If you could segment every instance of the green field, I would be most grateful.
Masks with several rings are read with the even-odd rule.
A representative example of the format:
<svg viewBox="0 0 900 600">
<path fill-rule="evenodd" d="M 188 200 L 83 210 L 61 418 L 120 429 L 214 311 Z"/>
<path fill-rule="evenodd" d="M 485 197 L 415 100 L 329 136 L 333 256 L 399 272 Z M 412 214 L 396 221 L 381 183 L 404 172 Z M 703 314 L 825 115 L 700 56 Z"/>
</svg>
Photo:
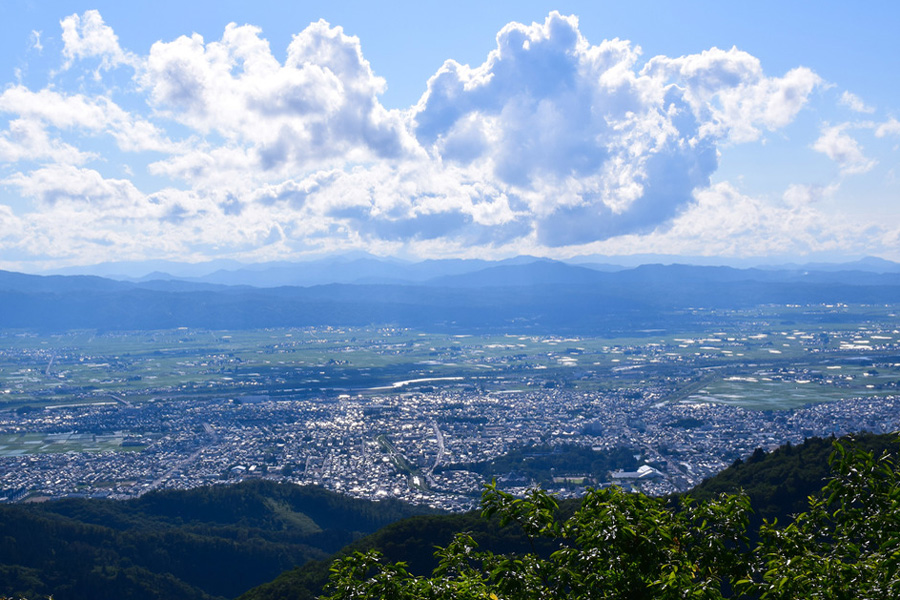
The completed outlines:
<svg viewBox="0 0 900 600">
<path fill-rule="evenodd" d="M 900 366 L 895 365 L 879 369 L 872 367 L 863 368 L 856 364 L 827 366 L 824 370 L 810 366 L 809 373 L 784 376 L 765 371 L 743 376 L 728 377 L 716 380 L 688 397 L 690 401 L 723 403 L 754 410 L 771 410 L 799 408 L 807 405 L 866 396 L 873 397 L 897 395 L 900 382 Z"/>
<path fill-rule="evenodd" d="M 635 393 L 658 386 L 669 400 L 705 400 L 756 408 L 786 408 L 856 396 L 897 393 L 900 338 L 897 306 L 767 306 L 749 310 L 691 312 L 690 329 L 682 330 L 675 314 L 670 329 L 639 332 L 628 338 L 582 337 L 516 334 L 452 335 L 383 327 L 278 329 L 240 331 L 176 330 L 108 333 L 77 331 L 46 337 L 27 332 L 0 333 L 0 407 L 17 410 L 75 404 L 138 403 L 157 398 L 329 397 L 422 391 L 454 386 L 485 392 L 559 387 L 597 393 Z M 696 330 L 698 312 L 708 327 Z"/>
</svg>

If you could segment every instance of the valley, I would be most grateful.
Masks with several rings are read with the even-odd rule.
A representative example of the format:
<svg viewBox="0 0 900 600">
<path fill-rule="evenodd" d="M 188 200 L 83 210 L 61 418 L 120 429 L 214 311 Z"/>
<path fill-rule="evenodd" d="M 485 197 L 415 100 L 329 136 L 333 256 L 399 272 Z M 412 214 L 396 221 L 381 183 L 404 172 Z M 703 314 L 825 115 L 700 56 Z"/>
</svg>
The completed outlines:
<svg viewBox="0 0 900 600">
<path fill-rule="evenodd" d="M 10 503 L 64 497 L 134 498 L 156 489 L 180 489 L 259 478 L 316 485 L 361 498 L 396 498 L 449 510 L 471 509 L 490 477 L 514 492 L 538 483 L 564 496 L 583 493 L 584 486 L 616 483 L 657 495 L 686 490 L 758 448 L 770 448 L 809 437 L 860 431 L 892 431 L 900 424 L 900 336 L 896 305 L 767 305 L 744 309 L 691 309 L 672 316 L 666 328 L 635 332 L 626 337 L 498 333 L 432 333 L 399 326 L 277 328 L 245 330 L 176 329 L 123 332 L 80 330 L 44 335 L 20 331 L 4 331 L 0 369 L 0 467 L 6 474 L 1 498 Z M 566 451 L 587 448 L 595 457 L 579 464 Z M 525 453 L 525 463 L 514 467 L 503 456 Z"/>
</svg>

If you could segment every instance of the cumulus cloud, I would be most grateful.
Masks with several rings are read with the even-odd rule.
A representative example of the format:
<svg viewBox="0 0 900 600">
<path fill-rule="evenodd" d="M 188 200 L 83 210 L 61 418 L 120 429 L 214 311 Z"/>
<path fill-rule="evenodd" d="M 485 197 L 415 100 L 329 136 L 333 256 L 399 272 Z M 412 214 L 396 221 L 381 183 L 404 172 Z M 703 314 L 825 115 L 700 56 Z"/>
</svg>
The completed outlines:
<svg viewBox="0 0 900 600">
<path fill-rule="evenodd" d="M 528 236 L 531 230 L 531 219 L 527 212 L 513 208 L 515 203 L 499 188 L 478 180 L 467 179 L 467 175 L 452 168 L 448 171 L 435 171 L 428 163 L 417 163 L 395 169 L 385 165 L 372 169 L 357 169 L 339 176 L 321 190 L 311 193 L 307 201 L 307 209 L 348 226 L 366 241 L 415 242 L 440 239 L 457 248 L 474 245 L 489 246 Z"/>
<path fill-rule="evenodd" d="M 227 188 L 234 192 L 246 190 L 254 185 L 258 175 L 253 171 L 258 168 L 257 159 L 252 150 L 236 144 L 228 144 L 214 147 L 206 146 L 190 148 L 185 151 L 154 162 L 148 165 L 148 171 L 152 174 L 189 182 L 192 189 L 203 190 L 219 188 Z"/>
<path fill-rule="evenodd" d="M 835 192 L 834 186 L 789 186 L 783 196 L 783 202 L 745 194 L 731 183 L 722 182 L 697 191 L 695 204 L 665 227 L 644 236 L 630 235 L 586 247 L 586 251 L 610 255 L 647 253 L 680 254 L 691 256 L 727 256 L 738 257 L 807 255 L 822 252 L 842 251 L 852 254 L 864 254 L 874 248 L 891 248 L 890 241 L 897 231 L 888 225 L 859 222 L 847 213 L 838 218 L 820 211 L 815 206 L 816 199 Z"/>
<path fill-rule="evenodd" d="M 363 56 L 358 38 L 345 35 L 342 29 L 319 20 L 292 38 L 284 65 L 277 60 L 257 27 L 228 25 L 220 41 L 206 43 L 199 34 L 153 45 L 138 80 L 160 112 L 203 134 L 214 133 L 253 150 L 254 168 L 268 170 L 306 170 L 333 162 L 362 161 L 383 158 L 399 158 L 411 152 L 413 145 L 399 113 L 386 110 L 376 98 L 385 88 L 384 80 L 376 76 Z"/>
<path fill-rule="evenodd" d="M 865 113 L 874 113 L 875 109 L 865 104 L 863 100 L 858 96 L 848 91 L 844 91 L 841 96 L 840 100 L 840 104 L 849 108 L 854 112 Z"/>
<path fill-rule="evenodd" d="M 859 143 L 846 132 L 848 124 L 825 127 L 818 139 L 813 145 L 813 149 L 826 155 L 838 164 L 841 174 L 859 174 L 868 172 L 877 164 L 876 160 L 867 158 L 863 153 Z"/>
<path fill-rule="evenodd" d="M 14 113 L 22 117 L 37 119 L 60 128 L 81 127 L 91 129 L 101 128 L 106 120 L 101 104 L 106 99 L 89 99 L 82 95 L 67 96 L 49 89 L 45 89 L 35 92 L 22 85 L 10 86 L 0 94 L 0 112 Z"/>
<path fill-rule="evenodd" d="M 752 141 L 760 138 L 763 129 L 774 130 L 789 124 L 808 101 L 809 95 L 823 80 L 808 68 L 798 67 L 779 78 L 766 77 L 758 59 L 734 47 L 727 51 L 715 48 L 696 54 L 677 58 L 659 57 L 650 60 L 643 69 L 644 74 L 670 81 L 684 91 L 684 97 L 702 123 L 701 134 L 718 138 L 725 137 L 736 142 Z"/>
<path fill-rule="evenodd" d="M 738 247 L 725 233 L 750 237 L 754 228 L 775 230 L 786 222 L 806 232 L 804 219 L 818 198 L 831 194 L 830 187 L 796 186 L 786 191 L 775 209 L 723 183 L 712 185 L 722 150 L 758 140 L 791 124 L 823 81 L 803 66 L 776 77 L 765 73 L 758 59 L 738 49 L 711 49 L 691 56 L 643 58 L 639 46 L 620 39 L 591 43 L 581 33 L 577 18 L 552 13 L 541 23 L 506 25 L 483 64 L 472 66 L 448 61 L 428 80 L 426 93 L 409 110 L 387 110 L 378 99 L 387 86 L 364 57 L 359 40 L 325 21 L 314 22 L 294 36 L 281 60 L 256 26 L 229 24 L 219 39 L 208 40 L 197 34 L 159 41 L 140 56 L 125 49 L 97 11 L 62 19 L 64 68 L 108 70 L 127 64 L 133 87 L 107 87 L 97 94 L 11 85 L 0 92 L 0 111 L 11 119 L 0 135 L 0 158 L 10 165 L 0 183 L 31 203 L 32 211 L 16 216 L 29 224 L 21 242 L 37 255 L 97 257 L 113 246 L 118 257 L 142 255 L 196 257 L 224 254 L 270 258 L 314 250 L 361 247 L 376 251 L 466 255 L 488 251 L 549 253 L 602 246 L 699 240 L 713 230 L 720 232 L 716 248 Z M 843 174 L 864 172 L 874 165 L 842 126 L 825 130 L 813 147 L 837 161 Z M 119 153 L 154 152 L 124 166 L 112 152 L 98 151 L 99 140 L 114 141 Z M 896 121 L 885 122 L 875 133 L 880 136 L 896 133 Z"/>
<path fill-rule="evenodd" d="M 838 189 L 838 184 L 832 184 L 827 186 L 812 184 L 790 184 L 783 195 L 783 199 L 788 205 L 796 207 L 802 207 L 815 204 L 826 198 L 832 197 Z"/>
<path fill-rule="evenodd" d="M 550 246 L 578 244 L 630 233 L 645 233 L 670 220 L 693 202 L 693 191 L 707 186 L 718 165 L 718 143 L 727 140 L 738 142 L 758 139 L 762 129 L 773 130 L 790 123 L 821 79 L 807 69 L 794 69 L 781 78 L 766 78 L 757 59 L 736 49 L 711 51 L 679 58 L 656 57 L 638 69 L 640 49 L 618 39 L 592 46 L 580 33 L 577 19 L 553 13 L 541 24 L 509 24 L 497 35 L 497 46 L 482 65 L 474 68 L 449 60 L 429 82 L 427 90 L 413 112 L 414 131 L 420 143 L 442 161 L 489 170 L 491 176 L 532 215 L 537 240 Z"/>
<path fill-rule="evenodd" d="M 143 194 L 128 180 L 107 178 L 95 170 L 70 166 L 52 165 L 26 173 L 17 173 L 0 181 L 0 185 L 17 189 L 21 195 L 35 200 L 34 210 L 19 218 L 0 204 L 0 237 L 6 249 L 14 249 L 53 260 L 108 260 L 111 249 L 118 260 L 146 257 L 150 253 L 159 256 L 175 256 L 185 260 L 200 260 L 214 253 L 242 251 L 252 253 L 267 246 L 271 259 L 278 256 L 272 253 L 285 229 L 298 236 L 314 234 L 314 229 L 301 227 L 292 232 L 296 216 L 277 209 L 229 211 L 227 193 L 213 194 L 168 188 L 152 194 Z M 15 233 L 4 238 L 6 231 Z"/>
<path fill-rule="evenodd" d="M 61 130 L 78 129 L 95 133 L 106 132 L 114 138 L 122 150 L 129 151 L 152 150 L 162 152 L 177 150 L 179 146 L 168 140 L 161 128 L 146 120 L 136 117 L 123 109 L 107 97 L 90 97 L 80 94 L 68 95 L 49 89 L 45 89 L 35 92 L 22 85 L 8 87 L 0 96 L 0 112 L 15 114 L 21 118 L 51 126 Z"/>
<path fill-rule="evenodd" d="M 81 164 L 97 157 L 95 153 L 83 152 L 71 145 L 56 139 L 51 139 L 43 125 L 35 120 L 27 119 L 15 119 L 10 122 L 8 130 L 0 133 L 0 160 L 9 163 L 13 163 L 25 160 L 40 161 L 45 160 L 65 164 Z"/>
<path fill-rule="evenodd" d="M 51 165 L 26 173 L 16 173 L 1 182 L 6 185 L 18 187 L 22 195 L 32 198 L 45 205 L 51 206 L 60 203 L 83 203 L 106 208 L 121 207 L 129 209 L 137 205 L 143 196 L 130 181 L 105 179 L 99 172 L 70 165 Z"/>
<path fill-rule="evenodd" d="M 101 60 L 100 68 L 107 70 L 121 64 L 132 64 L 135 60 L 134 56 L 126 52 L 119 46 L 118 39 L 112 28 L 106 25 L 98 10 L 89 10 L 81 15 L 75 14 L 66 17 L 60 21 L 64 45 L 63 54 L 65 60 L 63 68 L 67 69 L 71 67 L 74 61 L 89 58 L 96 58 Z"/>
</svg>

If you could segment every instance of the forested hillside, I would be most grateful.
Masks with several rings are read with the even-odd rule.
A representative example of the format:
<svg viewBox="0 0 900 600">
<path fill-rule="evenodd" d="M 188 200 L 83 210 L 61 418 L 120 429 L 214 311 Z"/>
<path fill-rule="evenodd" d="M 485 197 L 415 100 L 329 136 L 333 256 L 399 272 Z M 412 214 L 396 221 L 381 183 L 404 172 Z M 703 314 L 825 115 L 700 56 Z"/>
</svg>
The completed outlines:
<svg viewBox="0 0 900 600">
<path fill-rule="evenodd" d="M 192 490 L 151 493 L 132 501 L 88 500 L 62 500 L 33 505 L 0 505 L 0 594 L 37 598 L 143 599 L 233 597 L 295 566 L 313 559 L 323 559 L 354 540 L 401 518 L 429 511 L 392 500 L 375 502 L 353 499 L 312 487 L 302 487 L 257 480 L 230 486 L 212 486 Z"/>
<path fill-rule="evenodd" d="M 832 473 L 827 459 L 833 451 L 834 438 L 811 438 L 799 445 L 786 444 L 768 454 L 760 450 L 743 460 L 738 460 L 731 466 L 715 476 L 706 480 L 690 492 L 693 497 L 706 500 L 711 499 L 722 493 L 734 493 L 742 490 L 750 499 L 753 510 L 752 522 L 759 524 L 763 518 L 783 522 L 808 508 L 807 497 L 819 491 Z M 896 436 L 863 434 L 854 437 L 855 447 L 878 454 L 886 450 L 897 450 Z"/>
</svg>

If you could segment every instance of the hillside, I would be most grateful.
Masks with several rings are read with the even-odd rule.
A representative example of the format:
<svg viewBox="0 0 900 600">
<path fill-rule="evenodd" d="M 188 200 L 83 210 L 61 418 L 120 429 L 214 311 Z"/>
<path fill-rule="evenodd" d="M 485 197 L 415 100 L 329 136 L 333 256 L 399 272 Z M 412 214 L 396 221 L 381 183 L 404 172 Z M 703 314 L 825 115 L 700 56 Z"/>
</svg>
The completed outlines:
<svg viewBox="0 0 900 600">
<path fill-rule="evenodd" d="M 770 520 L 777 518 L 781 522 L 789 520 L 791 516 L 807 509 L 807 498 L 820 489 L 831 473 L 827 460 L 833 449 L 833 438 L 811 438 L 799 445 L 786 444 L 768 454 L 760 450 L 744 460 L 738 460 L 731 466 L 715 476 L 706 480 L 692 490 L 689 494 L 698 499 L 710 499 L 722 493 L 734 493 L 740 490 L 747 494 L 754 510 L 753 520 L 758 523 L 764 518 Z M 858 447 L 878 454 L 884 450 L 897 451 L 896 436 L 863 434 L 854 437 Z"/>
<path fill-rule="evenodd" d="M 395 501 L 372 502 L 349 498 L 320 489 L 261 481 L 249 481 L 236 485 L 152 493 L 131 501 L 91 500 L 60 500 L 37 505 L 0 505 L 0 588 L 3 594 L 33 598 L 52 596 L 57 598 L 132 599 L 169 598 L 200 599 L 233 597 L 297 564 L 325 558 L 347 544 L 398 519 L 428 511 Z"/>
</svg>

